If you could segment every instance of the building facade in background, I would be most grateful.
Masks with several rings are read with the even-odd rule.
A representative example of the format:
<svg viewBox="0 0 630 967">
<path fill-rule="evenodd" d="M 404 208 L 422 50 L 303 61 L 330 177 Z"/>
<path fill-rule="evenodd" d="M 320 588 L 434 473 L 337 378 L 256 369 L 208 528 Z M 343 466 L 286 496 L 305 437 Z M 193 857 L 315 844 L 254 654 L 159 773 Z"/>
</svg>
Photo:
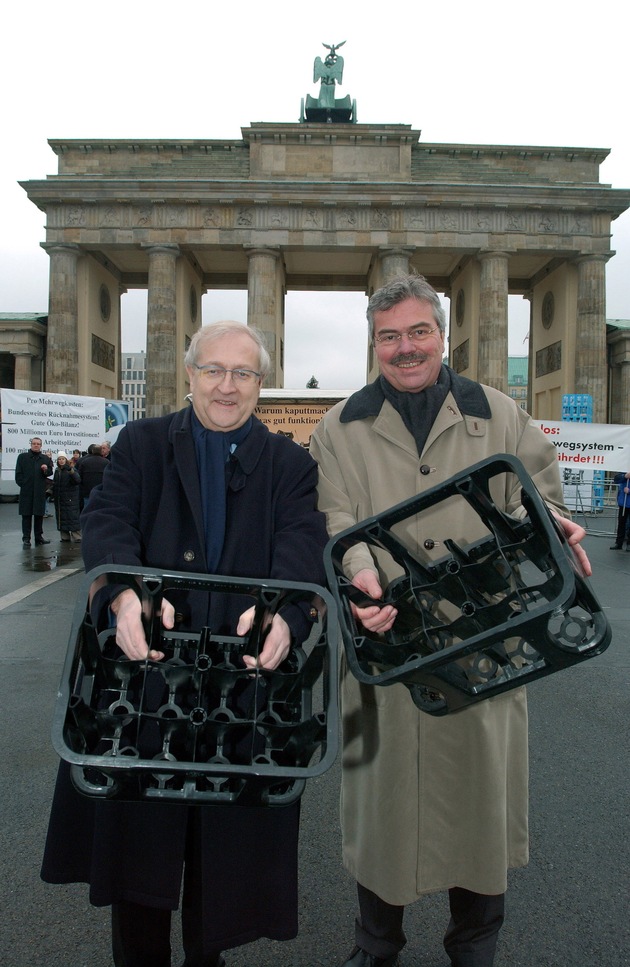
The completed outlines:
<svg viewBox="0 0 630 967">
<path fill-rule="evenodd" d="M 121 364 L 121 399 L 130 404 L 130 419 L 139 419 L 146 416 L 146 351 L 135 353 L 122 353 Z"/>
<path fill-rule="evenodd" d="M 528 396 L 528 357 L 508 356 L 508 386 L 507 395 L 514 399 L 522 409 L 529 411 Z"/>
</svg>

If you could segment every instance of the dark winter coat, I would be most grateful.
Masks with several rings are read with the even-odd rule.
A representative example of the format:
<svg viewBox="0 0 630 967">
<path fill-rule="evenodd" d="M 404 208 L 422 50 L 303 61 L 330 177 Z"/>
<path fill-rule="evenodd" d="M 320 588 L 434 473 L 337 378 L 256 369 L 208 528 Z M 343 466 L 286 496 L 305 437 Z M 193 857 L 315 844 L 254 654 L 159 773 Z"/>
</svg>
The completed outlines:
<svg viewBox="0 0 630 967">
<path fill-rule="evenodd" d="M 91 802 L 74 791 L 62 766 L 55 794 L 42 875 L 49 882 L 90 882 L 90 902 L 99 905 L 125 900 L 174 910 L 178 905 L 188 816 L 192 810 L 200 827 L 201 861 L 206 873 L 201 901 L 206 941 L 224 949 L 265 936 L 283 940 L 295 935 L 297 926 L 297 843 L 299 804 L 286 807 L 254 807 L 213 804 L 197 807 L 167 804 Z M 105 563 L 151 566 L 190 572 L 205 572 L 205 543 L 200 489 L 189 408 L 169 416 L 129 423 L 119 436 L 102 486 L 93 491 L 82 517 L 82 548 L 86 570 Z M 254 417 L 252 430 L 230 459 L 227 469 L 227 514 L 225 542 L 217 573 L 324 584 L 322 552 L 327 539 L 324 518 L 316 509 L 317 466 L 306 451 L 288 439 L 271 433 Z M 207 621 L 197 594 L 174 599 L 178 628 L 198 628 Z M 252 604 L 247 598 L 241 608 L 214 607 L 212 627 L 233 633 L 239 612 Z M 302 613 L 289 625 L 300 637 L 309 631 Z"/>
<path fill-rule="evenodd" d="M 49 476 L 53 471 L 52 460 L 45 453 L 29 450 L 18 455 L 15 470 L 15 480 L 20 489 L 18 508 L 19 514 L 23 516 L 45 516 L 46 490 Z M 44 473 L 40 467 L 45 464 L 48 470 Z"/>
<path fill-rule="evenodd" d="M 626 492 L 626 488 L 630 488 L 630 482 L 626 477 L 626 472 L 616 473 L 613 479 L 614 484 L 617 485 L 617 504 L 620 510 L 630 509 L 630 494 Z"/>
<path fill-rule="evenodd" d="M 57 529 L 63 532 L 78 532 L 80 528 L 80 487 L 81 479 L 77 470 L 66 463 L 65 465 L 56 467 L 53 479 L 53 498 L 55 510 Z"/>
<path fill-rule="evenodd" d="M 80 493 L 82 500 L 85 501 L 93 488 L 102 482 L 104 472 L 109 466 L 109 460 L 98 454 L 88 454 L 87 456 L 81 457 L 76 466 L 81 478 Z"/>
</svg>

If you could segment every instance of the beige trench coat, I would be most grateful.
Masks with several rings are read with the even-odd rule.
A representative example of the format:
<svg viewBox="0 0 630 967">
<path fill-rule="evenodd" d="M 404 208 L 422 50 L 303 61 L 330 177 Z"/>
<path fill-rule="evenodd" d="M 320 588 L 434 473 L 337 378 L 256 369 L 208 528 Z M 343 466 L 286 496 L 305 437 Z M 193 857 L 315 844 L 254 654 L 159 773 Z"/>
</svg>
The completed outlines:
<svg viewBox="0 0 630 967">
<path fill-rule="evenodd" d="M 343 759 L 341 809 L 344 863 L 356 880 L 391 904 L 405 905 L 424 894 L 457 886 L 488 895 L 506 891 L 508 869 L 528 863 L 528 758 L 526 694 L 522 688 L 445 717 L 434 717 L 417 709 L 404 685 L 374 687 L 358 683 L 343 664 L 342 674 Z M 414 441 L 395 409 L 385 400 L 378 415 L 343 424 L 338 420 L 347 400 L 335 406 L 320 423 L 312 438 L 310 451 L 320 467 L 319 506 L 326 514 L 330 535 L 430 488 L 484 458 L 506 451 L 519 457 L 548 504 L 565 514 L 555 449 L 515 402 L 492 388 L 483 387 L 493 415 L 487 420 L 463 414 L 451 392 L 445 399 L 419 459 Z M 470 508 L 454 525 L 453 508 L 439 504 L 424 514 L 414 537 L 439 536 L 446 524 L 448 535 L 472 540 Z M 519 489 L 511 478 L 498 478 L 504 485 L 492 494 L 499 508 L 523 517 Z M 366 547 L 360 545 L 347 554 L 343 564 L 350 579 L 364 566 L 376 566 Z M 396 575 L 379 570 L 383 588 Z"/>
</svg>

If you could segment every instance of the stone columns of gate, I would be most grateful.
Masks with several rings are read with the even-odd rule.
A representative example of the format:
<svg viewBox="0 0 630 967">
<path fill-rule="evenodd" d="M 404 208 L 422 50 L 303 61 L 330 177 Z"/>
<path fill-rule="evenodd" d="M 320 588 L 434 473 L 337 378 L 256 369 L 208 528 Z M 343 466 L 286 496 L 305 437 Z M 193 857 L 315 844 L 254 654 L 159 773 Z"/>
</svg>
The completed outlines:
<svg viewBox="0 0 630 967">
<path fill-rule="evenodd" d="M 414 251 L 414 248 L 382 248 L 379 253 L 379 257 L 378 288 L 397 276 L 410 274 L 410 259 Z"/>
<path fill-rule="evenodd" d="M 14 353 L 15 362 L 14 381 L 14 388 L 17 390 L 32 390 L 32 355 L 27 353 Z"/>
<path fill-rule="evenodd" d="M 49 303 L 46 355 L 46 390 L 50 392 L 77 395 L 79 390 L 78 312 L 77 264 L 81 253 L 78 244 L 65 244 L 43 243 L 42 247 L 48 252 L 50 260 Z"/>
<path fill-rule="evenodd" d="M 282 343 L 284 336 L 284 270 L 280 250 L 271 248 L 245 248 L 248 259 L 248 294 L 247 323 L 261 330 L 265 337 L 265 344 L 271 358 L 271 366 L 266 385 L 281 388 L 284 384 Z"/>
<path fill-rule="evenodd" d="M 508 269 L 509 255 L 503 252 L 482 252 L 478 257 L 481 265 L 480 278 L 479 331 L 477 380 L 507 393 L 508 388 Z"/>
<path fill-rule="evenodd" d="M 177 366 L 184 364 L 177 359 L 176 319 L 176 265 L 180 249 L 177 244 L 166 243 L 146 246 L 149 260 L 148 273 L 147 344 L 146 366 L 147 374 L 147 392 L 146 413 L 147 417 L 161 416 L 170 413 L 177 407 Z"/>
<path fill-rule="evenodd" d="M 415 248 L 391 248 L 384 246 L 379 249 L 378 256 L 372 267 L 368 280 L 368 295 L 370 296 L 377 290 L 397 276 L 410 274 L 410 259 L 414 252 Z M 367 371 L 366 376 L 367 382 L 373 382 L 379 374 L 379 367 L 373 345 L 370 341 L 368 345 L 367 360 Z"/>
<path fill-rule="evenodd" d="M 532 289 L 524 293 L 524 298 L 529 301 L 529 326 L 527 339 L 528 355 L 528 376 L 527 399 L 527 411 L 530 415 L 534 416 L 534 400 L 533 383 L 535 371 L 534 338 L 534 311 L 533 307 L 534 293 Z"/>
<path fill-rule="evenodd" d="M 619 391 L 618 396 L 619 402 L 618 406 L 617 419 L 613 422 L 618 422 L 624 425 L 630 424 L 630 360 L 624 361 L 619 365 Z"/>
<path fill-rule="evenodd" d="M 575 393 L 591 394 L 593 399 L 593 422 L 606 423 L 607 374 L 606 331 L 605 268 L 609 255 L 582 256 L 577 260 L 578 280 L 575 369 Z"/>
<path fill-rule="evenodd" d="M 128 292 L 126 287 L 118 282 L 118 300 L 117 315 L 118 319 L 117 332 L 118 357 L 120 364 L 116 367 L 117 371 L 116 382 L 117 387 L 116 391 L 118 399 L 122 399 L 122 365 L 121 361 L 122 353 L 122 296 Z M 146 384 L 145 391 L 146 393 Z"/>
</svg>

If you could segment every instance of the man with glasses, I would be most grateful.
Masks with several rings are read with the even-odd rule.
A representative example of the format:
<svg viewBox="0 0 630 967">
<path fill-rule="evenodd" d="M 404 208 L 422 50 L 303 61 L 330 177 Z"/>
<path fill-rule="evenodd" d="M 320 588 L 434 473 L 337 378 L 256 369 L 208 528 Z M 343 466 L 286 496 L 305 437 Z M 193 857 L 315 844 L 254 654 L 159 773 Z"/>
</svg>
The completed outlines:
<svg viewBox="0 0 630 967">
<path fill-rule="evenodd" d="M 317 465 L 304 449 L 284 437 L 271 433 L 253 414 L 270 361 L 260 332 L 234 321 L 203 326 L 193 337 L 184 359 L 191 386 L 191 406 L 167 416 L 128 423 L 119 435 L 101 486 L 93 491 L 82 517 L 82 552 L 87 570 L 106 563 L 233 576 L 324 584 L 322 552 L 327 539 L 324 516 L 316 510 Z M 88 802 L 72 789 L 66 769 L 62 765 L 53 805 L 42 875 L 49 882 L 89 882 L 91 903 L 111 906 L 115 967 L 171 967 L 170 912 L 179 906 L 183 867 L 182 928 L 186 967 L 224 967 L 222 951 L 264 937 L 286 941 L 297 934 L 297 849 L 299 804 L 269 807 L 246 805 Z M 210 626 L 215 634 L 245 636 L 252 624 L 254 608 L 241 609 L 237 595 L 189 593 L 177 604 L 162 600 L 162 625 L 182 631 Z M 259 656 L 244 656 L 244 667 L 277 668 L 294 644 L 306 639 L 316 615 L 291 604 L 276 613 Z M 142 627 L 139 598 L 129 588 L 107 603 L 116 620 L 118 646 L 130 660 L 163 660 L 163 652 L 149 649 Z M 238 701 L 250 702 L 258 681 L 253 675 Z"/>
<path fill-rule="evenodd" d="M 524 689 L 515 690 L 445 717 L 434 717 L 418 709 L 402 683 L 386 688 L 361 684 L 342 668 L 342 719 L 343 725 L 342 800 L 343 860 L 357 882 L 359 906 L 354 947 L 343 967 L 395 967 L 406 940 L 403 928 L 404 907 L 425 894 L 448 889 L 451 918 L 443 943 L 453 967 L 491 967 L 503 918 L 507 870 L 527 863 L 527 709 Z M 371 337 L 380 368 L 378 379 L 331 409 L 313 433 L 310 450 L 319 465 L 319 508 L 325 512 L 331 536 L 449 479 L 454 474 L 493 454 L 508 452 L 519 456 L 553 513 L 564 512 L 556 452 L 527 415 L 505 394 L 458 375 L 444 363 L 445 315 L 436 292 L 420 275 L 397 277 L 371 296 L 367 312 Z M 392 559 L 375 561 L 365 545 L 356 545 L 343 558 L 347 578 L 375 601 L 394 577 Z M 470 539 L 470 513 L 447 502 L 431 510 L 430 537 L 444 533 L 463 544 Z M 354 613 L 371 635 L 386 632 L 395 625 L 396 611 L 391 605 L 357 608 Z M 584 530 L 559 516 L 570 544 L 574 546 L 587 574 L 591 569 L 580 545 Z M 445 553 L 437 547 L 419 534 L 415 554 L 427 562 Z M 519 488 L 508 495 L 501 510 L 522 517 Z"/>
<path fill-rule="evenodd" d="M 34 540 L 37 546 L 51 543 L 43 536 L 43 520 L 46 513 L 46 502 L 48 478 L 53 472 L 53 465 L 51 457 L 42 452 L 42 439 L 34 435 L 30 441 L 30 449 L 18 455 L 15 470 L 15 481 L 20 489 L 18 511 L 22 518 L 22 541 L 24 549 L 31 548 L 31 528 L 33 532 Z"/>
</svg>

